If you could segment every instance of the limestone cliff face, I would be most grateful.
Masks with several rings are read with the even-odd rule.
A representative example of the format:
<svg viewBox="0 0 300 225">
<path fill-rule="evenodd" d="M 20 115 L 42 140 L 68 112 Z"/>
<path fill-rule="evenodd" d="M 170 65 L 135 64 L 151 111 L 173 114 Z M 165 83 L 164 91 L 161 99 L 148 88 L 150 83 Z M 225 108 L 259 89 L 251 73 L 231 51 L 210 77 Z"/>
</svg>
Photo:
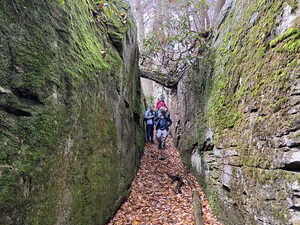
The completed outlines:
<svg viewBox="0 0 300 225">
<path fill-rule="evenodd" d="M 300 16 L 299 1 L 273 1 L 257 0 L 253 1 L 235 0 L 227 0 L 222 9 L 207 48 L 203 49 L 204 57 L 179 83 L 177 93 L 178 111 L 175 124 L 176 140 L 185 161 L 194 170 L 209 196 L 210 203 L 219 217 L 226 224 L 238 225 L 243 224 L 300 224 L 300 218 L 300 98 Z"/>
<path fill-rule="evenodd" d="M 128 193 L 128 189 L 134 176 L 143 147 L 144 136 L 141 126 L 141 97 L 140 81 L 137 75 L 137 49 L 135 25 L 129 11 L 129 7 L 125 1 L 120 0 L 112 1 L 123 14 L 123 18 L 100 11 L 92 13 L 90 9 L 96 7 L 92 1 L 80 0 L 68 1 L 12 0 L 1 0 L 0 5 L 0 176 L 0 224 L 54 224 L 58 225 L 63 224 L 104 224 Z"/>
</svg>

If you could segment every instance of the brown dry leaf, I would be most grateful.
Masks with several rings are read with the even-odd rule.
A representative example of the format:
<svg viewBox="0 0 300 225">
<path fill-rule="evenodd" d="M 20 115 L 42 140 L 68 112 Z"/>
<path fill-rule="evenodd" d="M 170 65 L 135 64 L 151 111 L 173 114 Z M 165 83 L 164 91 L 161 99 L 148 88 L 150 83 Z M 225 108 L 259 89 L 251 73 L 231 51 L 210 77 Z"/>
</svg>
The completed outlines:
<svg viewBox="0 0 300 225">
<path fill-rule="evenodd" d="M 134 224 L 143 225 L 168 225 L 166 224 L 175 225 L 183 224 L 186 225 L 194 225 L 193 207 L 192 200 L 192 191 L 184 178 L 187 172 L 181 160 L 179 153 L 170 140 L 167 140 L 167 150 L 159 150 L 156 145 L 150 144 L 146 144 L 144 154 L 141 160 L 140 168 L 132 184 L 130 196 L 111 220 L 107 225 L 136 225 Z M 222 225 L 213 214 L 206 198 L 195 178 L 192 174 L 188 174 L 189 179 L 193 182 L 199 194 L 203 209 L 203 220 L 206 225 Z M 177 182 L 172 182 L 167 173 L 174 175 L 180 175 L 184 180 L 184 184 L 181 189 L 183 194 L 177 194 L 176 188 Z M 164 160 L 159 160 L 163 154 L 167 158 Z"/>
</svg>

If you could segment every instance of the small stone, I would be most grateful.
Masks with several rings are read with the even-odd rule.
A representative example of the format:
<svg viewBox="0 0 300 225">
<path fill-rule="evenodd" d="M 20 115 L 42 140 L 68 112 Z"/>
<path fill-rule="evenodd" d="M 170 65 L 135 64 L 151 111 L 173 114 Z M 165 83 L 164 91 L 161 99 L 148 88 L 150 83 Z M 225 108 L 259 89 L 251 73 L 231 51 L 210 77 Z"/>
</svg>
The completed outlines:
<svg viewBox="0 0 300 225">
<path fill-rule="evenodd" d="M 287 146 L 290 147 L 296 147 L 300 145 L 300 130 L 297 131 L 292 133 L 291 133 L 287 136 L 284 137 L 284 140 Z"/>
<path fill-rule="evenodd" d="M 292 8 L 288 3 L 284 3 L 283 15 L 277 16 L 277 21 L 281 23 L 280 24 L 277 28 L 276 30 L 278 34 L 281 34 L 285 32 L 293 23 L 297 17 L 298 13 L 299 12 L 292 12 Z"/>
<path fill-rule="evenodd" d="M 299 208 L 300 206 L 300 197 L 294 196 L 293 199 L 293 206 L 297 208 Z"/>
<path fill-rule="evenodd" d="M 258 13 L 256 10 L 252 15 L 252 16 L 249 23 L 249 28 L 251 28 L 253 26 L 254 22 L 257 17 Z"/>
<path fill-rule="evenodd" d="M 242 165 L 241 162 L 240 157 L 236 156 L 232 156 L 232 157 L 227 158 L 228 164 L 233 166 L 237 166 L 238 167 Z"/>
<path fill-rule="evenodd" d="M 238 155 L 238 154 L 235 149 L 226 149 L 228 150 L 224 150 L 224 153 L 225 157 L 239 156 Z"/>
<path fill-rule="evenodd" d="M 230 185 L 232 176 L 232 167 L 228 165 L 225 165 L 224 168 L 224 170 L 222 178 L 222 184 L 226 187 L 230 189 Z"/>
<path fill-rule="evenodd" d="M 299 96 L 300 94 L 300 80 L 296 80 L 291 89 L 291 96 Z M 295 74 L 292 75 L 296 76 Z"/>
<path fill-rule="evenodd" d="M 24 69 L 18 66 L 15 66 L 15 69 L 17 73 L 24 73 Z"/>
<path fill-rule="evenodd" d="M 106 51 L 104 50 L 100 50 L 100 52 L 103 58 L 107 57 L 106 56 Z"/>
<path fill-rule="evenodd" d="M 271 141 L 272 147 L 279 148 L 286 146 L 285 145 L 285 144 L 282 139 L 283 138 L 281 138 L 274 136 Z"/>
<path fill-rule="evenodd" d="M 293 207 L 293 200 L 291 198 L 287 198 L 288 207 L 291 208 Z"/>
<path fill-rule="evenodd" d="M 8 89 L 6 89 L 0 86 L 0 94 L 12 94 L 12 92 Z"/>
<path fill-rule="evenodd" d="M 214 148 L 213 150 L 214 156 L 221 158 L 219 157 L 222 157 L 222 153 L 221 153 L 220 149 L 219 149 L 215 147 Z"/>
<path fill-rule="evenodd" d="M 56 40 L 55 40 L 51 43 L 51 47 L 53 50 L 57 50 L 58 46 L 58 44 Z"/>
<path fill-rule="evenodd" d="M 295 181 L 292 185 L 292 187 L 291 187 L 293 191 L 300 191 L 300 184 L 299 183 Z"/>
<path fill-rule="evenodd" d="M 297 219 L 293 221 L 292 225 L 300 225 L 300 219 Z"/>
<path fill-rule="evenodd" d="M 213 141 L 213 133 L 211 129 L 209 129 L 206 133 L 206 139 L 211 141 L 212 143 Z"/>
<path fill-rule="evenodd" d="M 284 161 L 285 167 L 286 167 L 292 170 L 298 170 L 300 167 L 300 151 L 296 151 L 292 152 L 288 152 L 284 154 Z"/>
<path fill-rule="evenodd" d="M 300 111 L 300 105 L 298 105 L 298 106 L 293 108 L 288 111 L 288 113 L 289 115 L 296 114 Z"/>
<path fill-rule="evenodd" d="M 290 98 L 290 105 L 293 106 L 300 104 L 300 95 L 292 95 Z"/>
<path fill-rule="evenodd" d="M 201 157 L 198 152 L 199 151 L 195 150 L 194 151 L 191 158 L 192 167 L 199 173 L 201 173 L 202 172 L 202 168 Z"/>
</svg>

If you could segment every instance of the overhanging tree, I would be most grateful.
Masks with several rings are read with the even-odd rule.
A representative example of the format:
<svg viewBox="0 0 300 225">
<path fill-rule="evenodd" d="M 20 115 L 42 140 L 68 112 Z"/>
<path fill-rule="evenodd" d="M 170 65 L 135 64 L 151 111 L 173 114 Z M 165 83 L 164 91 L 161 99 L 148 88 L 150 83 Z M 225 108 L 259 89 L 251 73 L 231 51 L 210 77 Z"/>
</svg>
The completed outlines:
<svg viewBox="0 0 300 225">
<path fill-rule="evenodd" d="M 209 31 L 205 31 L 209 26 L 205 23 L 200 23 L 199 18 L 203 17 L 203 21 L 209 22 L 207 14 L 208 7 L 205 1 L 193 0 L 171 0 L 163 2 L 165 4 L 159 4 L 156 11 L 154 28 L 144 41 L 141 49 L 140 66 L 140 76 L 153 80 L 167 87 L 171 88 L 175 87 L 186 71 L 191 66 L 201 57 L 201 51 L 206 45 L 205 37 L 206 39 L 209 35 Z M 196 15 L 198 11 L 200 15 Z"/>
</svg>

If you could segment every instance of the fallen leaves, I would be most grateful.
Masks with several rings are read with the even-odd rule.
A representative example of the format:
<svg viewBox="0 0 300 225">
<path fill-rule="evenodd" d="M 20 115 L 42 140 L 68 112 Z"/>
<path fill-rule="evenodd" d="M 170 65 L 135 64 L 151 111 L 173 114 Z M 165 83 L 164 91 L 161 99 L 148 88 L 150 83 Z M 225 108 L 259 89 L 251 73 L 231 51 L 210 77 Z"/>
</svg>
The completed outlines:
<svg viewBox="0 0 300 225">
<path fill-rule="evenodd" d="M 141 160 L 141 166 L 132 184 L 131 193 L 128 199 L 122 206 L 108 225 L 181 225 L 194 225 L 192 197 L 193 195 L 192 190 L 184 177 L 188 176 L 193 183 L 199 193 L 200 199 L 202 203 L 203 220 L 206 225 L 221 225 L 213 214 L 208 202 L 195 177 L 187 173 L 181 160 L 179 153 L 170 140 L 167 140 L 167 150 L 159 150 L 156 145 L 150 144 L 146 144 L 144 154 Z M 184 184 L 181 188 L 183 194 L 177 194 L 176 189 L 177 182 L 173 182 L 166 173 L 182 176 Z M 165 160 L 161 160 L 161 156 L 165 156 Z"/>
</svg>

